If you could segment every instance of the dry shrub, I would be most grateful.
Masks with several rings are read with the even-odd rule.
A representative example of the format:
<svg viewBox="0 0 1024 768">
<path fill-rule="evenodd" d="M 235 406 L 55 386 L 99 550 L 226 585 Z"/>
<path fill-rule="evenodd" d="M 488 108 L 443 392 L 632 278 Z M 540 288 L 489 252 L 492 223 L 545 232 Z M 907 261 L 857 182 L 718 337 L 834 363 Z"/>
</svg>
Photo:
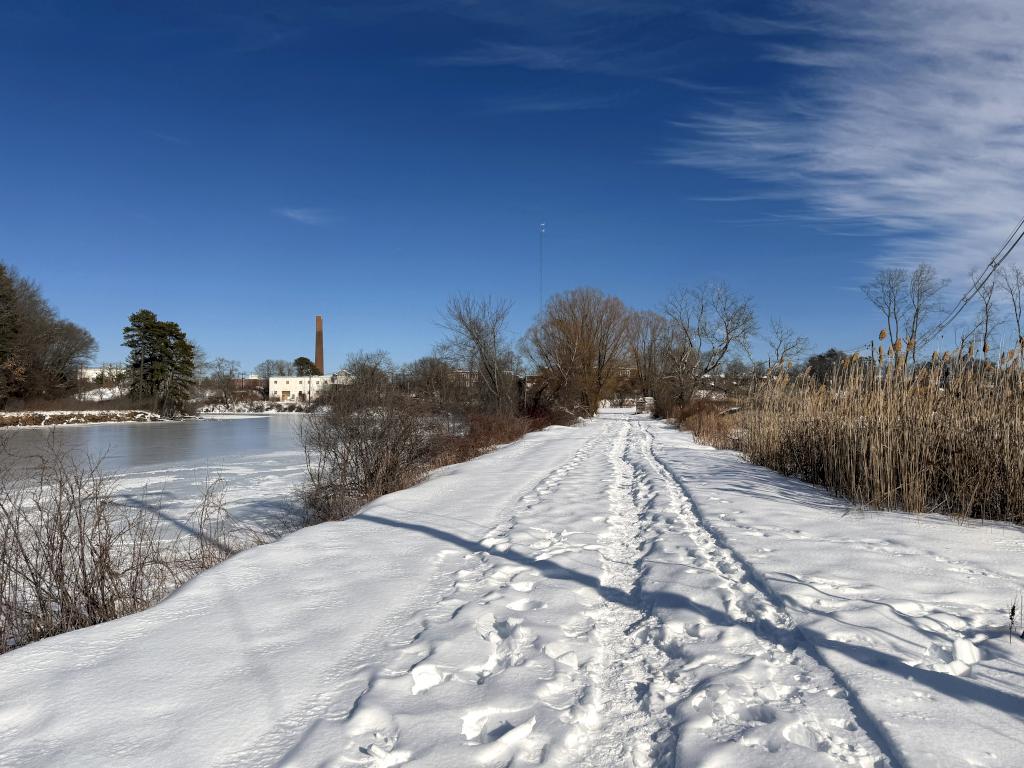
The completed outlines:
<svg viewBox="0 0 1024 768">
<path fill-rule="evenodd" d="M 203 494 L 179 532 L 167 538 L 154 510 L 127 505 L 118 500 L 112 478 L 101 471 L 99 460 L 77 460 L 52 437 L 46 449 L 29 461 L 12 455 L 0 446 L 0 653 L 32 641 L 125 616 L 151 606 L 193 576 L 243 548 L 260 543 L 260 538 L 232 520 L 224 508 L 222 482 L 207 482 Z"/>
<path fill-rule="evenodd" d="M 726 449 L 739 449 L 742 432 L 740 423 L 741 411 L 728 401 L 696 399 L 683 406 L 678 406 L 672 416 L 680 427 L 691 431 L 699 442 Z"/>
<path fill-rule="evenodd" d="M 347 518 L 365 503 L 382 495 L 408 487 L 418 481 L 432 467 L 432 459 L 438 450 L 437 442 L 451 429 L 449 420 L 435 417 L 419 401 L 400 392 L 386 378 L 373 385 L 337 387 L 330 395 L 329 406 L 311 414 L 303 423 L 302 436 L 307 466 L 307 481 L 300 491 L 300 498 L 307 510 L 310 524 Z"/>
<path fill-rule="evenodd" d="M 434 466 L 438 467 L 469 460 L 499 445 L 515 441 L 533 429 L 532 420 L 512 414 L 499 414 L 473 413 L 465 418 L 466 429 L 463 434 L 450 437 L 434 459 Z"/>
<path fill-rule="evenodd" d="M 507 408 L 488 410 L 470 386 L 454 387 L 442 401 L 410 386 L 408 378 L 394 377 L 385 369 L 359 371 L 359 360 L 354 383 L 331 390 L 323 408 L 311 414 L 303 425 L 302 438 L 307 463 L 307 479 L 299 491 L 299 498 L 306 511 L 306 524 L 345 519 L 355 514 L 360 507 L 379 496 L 413 486 L 433 469 L 473 458 L 499 445 L 512 442 L 529 432 L 554 424 L 573 424 L 578 417 L 563 409 L 537 406 L 526 416 Z"/>
<path fill-rule="evenodd" d="M 920 512 L 935 511 L 958 517 L 1024 522 L 1024 383 L 1018 357 L 1010 353 L 997 364 L 976 360 L 972 354 L 934 357 L 931 364 L 912 371 L 898 346 L 880 361 L 868 362 L 853 357 L 834 372 L 830 381 L 822 385 L 808 374 L 781 375 L 765 383 L 756 394 L 745 421 L 742 449 L 752 462 L 813 482 L 863 504 Z"/>
</svg>

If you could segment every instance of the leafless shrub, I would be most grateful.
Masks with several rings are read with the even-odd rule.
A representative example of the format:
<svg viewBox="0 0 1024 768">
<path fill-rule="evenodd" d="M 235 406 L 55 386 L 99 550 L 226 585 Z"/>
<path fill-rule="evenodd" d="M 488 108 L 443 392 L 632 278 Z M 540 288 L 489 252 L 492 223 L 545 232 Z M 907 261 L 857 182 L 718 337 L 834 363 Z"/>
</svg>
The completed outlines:
<svg viewBox="0 0 1024 768">
<path fill-rule="evenodd" d="M 151 606 L 188 579 L 239 550 L 263 542 L 259 536 L 230 518 L 224 507 L 222 483 L 209 481 L 185 525 L 186 530 L 169 537 L 152 510 L 124 504 L 118 499 L 112 478 L 101 470 L 100 460 L 77 460 L 52 437 L 45 449 L 35 458 L 15 457 L 0 444 L 0 601 L 0 652 L 43 638 L 115 619 Z"/>
<path fill-rule="evenodd" d="M 78 463 L 52 442 L 31 469 L 30 482 L 15 476 L 11 463 L 6 462 L 0 485 L 0 642 L 4 649 L 52 635 L 106 621 L 144 608 L 163 596 L 175 581 L 157 531 L 158 521 L 151 513 L 118 505 L 110 479 L 101 472 L 97 461 Z"/>
<path fill-rule="evenodd" d="M 213 567 L 236 553 L 267 543 L 276 538 L 275 534 L 243 524 L 228 511 L 225 496 L 225 484 L 223 479 L 207 477 L 204 482 L 200 495 L 182 524 L 178 534 L 168 548 L 167 557 L 176 586 Z"/>
<path fill-rule="evenodd" d="M 413 484 L 428 470 L 438 437 L 437 421 L 421 401 L 402 392 L 395 382 L 389 361 L 385 358 L 377 365 L 362 364 L 360 360 L 350 360 L 346 367 L 354 378 L 350 384 L 336 388 L 329 393 L 326 408 L 311 414 L 303 423 L 302 438 L 306 457 L 308 481 L 299 493 L 312 523 L 344 519 L 369 500 Z"/>
</svg>

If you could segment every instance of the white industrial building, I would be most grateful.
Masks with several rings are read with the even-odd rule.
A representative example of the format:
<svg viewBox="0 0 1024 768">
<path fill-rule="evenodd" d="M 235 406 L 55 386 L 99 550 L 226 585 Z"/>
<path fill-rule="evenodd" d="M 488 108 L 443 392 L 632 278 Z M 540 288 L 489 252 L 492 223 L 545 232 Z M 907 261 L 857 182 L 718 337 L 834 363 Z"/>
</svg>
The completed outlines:
<svg viewBox="0 0 1024 768">
<path fill-rule="evenodd" d="M 284 402 L 307 402 L 317 399 L 325 388 L 334 385 L 345 385 L 351 382 L 352 376 L 346 371 L 342 370 L 334 374 L 321 376 L 292 376 L 270 377 L 268 384 L 268 391 L 270 400 Z"/>
</svg>

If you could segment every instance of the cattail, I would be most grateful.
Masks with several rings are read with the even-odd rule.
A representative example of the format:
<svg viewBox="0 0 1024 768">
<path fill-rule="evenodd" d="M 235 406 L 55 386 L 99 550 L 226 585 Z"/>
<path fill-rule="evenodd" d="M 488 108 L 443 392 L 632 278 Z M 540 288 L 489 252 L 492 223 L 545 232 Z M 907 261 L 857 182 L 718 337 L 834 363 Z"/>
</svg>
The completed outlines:
<svg viewBox="0 0 1024 768">
<path fill-rule="evenodd" d="M 985 355 L 986 355 L 990 352 L 990 347 L 988 342 L 987 339 L 984 343 L 982 350 Z"/>
<path fill-rule="evenodd" d="M 882 329 L 880 332 L 878 337 L 879 341 L 884 341 L 887 337 L 888 335 L 886 329 Z"/>
</svg>

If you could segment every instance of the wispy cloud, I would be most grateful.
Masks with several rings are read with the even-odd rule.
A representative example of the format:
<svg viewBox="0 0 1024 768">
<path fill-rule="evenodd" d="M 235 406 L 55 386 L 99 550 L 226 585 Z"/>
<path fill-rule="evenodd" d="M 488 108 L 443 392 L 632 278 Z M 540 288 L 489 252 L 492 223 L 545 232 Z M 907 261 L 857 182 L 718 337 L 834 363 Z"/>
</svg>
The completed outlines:
<svg viewBox="0 0 1024 768">
<path fill-rule="evenodd" d="M 693 89 L 714 90 L 714 86 L 703 84 L 685 74 L 693 62 L 687 54 L 688 41 L 674 39 L 666 41 L 662 30 L 651 32 L 652 22 L 644 22 L 648 27 L 632 30 L 632 35 L 599 27 L 568 31 L 552 36 L 538 33 L 531 36 L 543 42 L 482 41 L 468 50 L 431 60 L 432 64 L 446 66 L 499 67 L 516 67 L 529 70 L 596 74 L 632 78 L 654 79 Z"/>
<path fill-rule="evenodd" d="M 152 131 L 149 135 L 165 143 L 181 146 L 186 146 L 191 143 L 187 140 L 175 135 L 156 131 Z"/>
<path fill-rule="evenodd" d="M 330 222 L 331 217 L 328 213 L 321 209 L 315 208 L 306 208 L 289 207 L 278 209 L 274 212 L 278 215 L 301 224 L 317 226 L 326 224 Z"/>
<path fill-rule="evenodd" d="M 510 66 L 539 71 L 570 71 L 615 74 L 621 71 L 621 63 L 602 55 L 595 48 L 581 44 L 525 44 L 489 41 L 480 44 L 471 50 L 438 59 L 435 63 L 456 66 Z"/>
<path fill-rule="evenodd" d="M 990 256 L 1024 212 L 1024 49 L 1019 44 L 1018 4 L 1011 0 L 963 3 L 952 0 L 872 0 L 856 4 L 811 4 L 809 0 L 798 6 L 807 20 L 779 25 L 741 20 L 752 34 L 799 31 L 799 41 L 768 41 L 764 56 L 794 69 L 793 93 L 773 96 L 775 103 L 734 104 L 681 125 L 689 136 L 665 153 L 668 162 L 715 169 L 752 180 L 776 195 L 780 190 L 807 201 L 819 217 L 877 224 L 892 235 L 887 261 L 930 260 L 946 274 L 961 275 Z M 806 30 L 819 31 L 808 44 Z"/>
<path fill-rule="evenodd" d="M 549 96 L 551 97 L 530 97 L 518 99 L 509 99 L 492 102 L 493 109 L 498 112 L 519 113 L 551 113 L 580 111 L 604 109 L 611 107 L 617 99 L 613 96 L 567 97 Z"/>
</svg>

